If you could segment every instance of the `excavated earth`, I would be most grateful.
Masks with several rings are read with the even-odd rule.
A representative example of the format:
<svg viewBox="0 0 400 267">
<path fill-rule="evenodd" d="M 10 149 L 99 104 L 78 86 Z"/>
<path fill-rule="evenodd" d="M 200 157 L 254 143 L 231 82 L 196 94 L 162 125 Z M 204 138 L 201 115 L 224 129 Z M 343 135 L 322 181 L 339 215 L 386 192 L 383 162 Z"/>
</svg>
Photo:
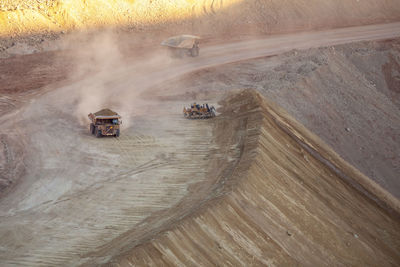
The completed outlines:
<svg viewBox="0 0 400 267">
<path fill-rule="evenodd" d="M 116 238 L 127 235 L 130 244 L 138 242 L 178 216 L 170 210 L 175 206 L 192 207 L 207 198 L 215 184 L 216 176 L 208 174 L 211 168 L 217 169 L 218 158 L 236 157 L 237 149 L 229 147 L 227 152 L 220 149 L 212 136 L 212 121 L 201 121 L 190 124 L 180 115 L 183 103 L 156 103 L 137 106 L 132 117 L 124 116 L 123 135 L 119 138 L 95 138 L 88 133 L 87 126 L 80 125 L 74 114 L 74 99 L 68 96 L 74 91 L 68 86 L 62 90 L 46 93 L 30 105 L 21 109 L 17 115 L 12 113 L 12 122 L 4 115 L 1 122 L 10 127 L 6 136 L 8 141 L 4 146 L 11 146 L 5 152 L 8 171 L 23 169 L 23 175 L 4 191 L 0 206 L 1 213 L 0 236 L 0 259 L 3 266 L 37 266 L 78 265 L 92 258 L 92 254 Z M 107 260 L 111 253 L 105 253 L 99 263 Z M 181 201 L 187 195 L 191 196 L 189 201 Z M 132 231 L 136 232 L 135 237 L 127 234 Z M 21 168 L 13 165 L 21 161 Z M 152 114 L 140 114 L 144 110 Z M 20 150 L 23 155 L 15 153 Z"/>
<path fill-rule="evenodd" d="M 139 265 L 144 266 L 159 266 L 172 265 L 185 266 L 198 265 L 205 266 L 217 263 L 233 266 L 270 266 L 295 265 L 318 266 L 344 265 L 361 266 L 393 266 L 399 263 L 400 236 L 399 201 L 380 189 L 365 176 L 342 159 L 317 137 L 283 111 L 254 91 L 247 90 L 226 98 L 221 102 L 220 115 L 214 123 L 214 136 L 221 147 L 234 148 L 238 150 L 232 164 L 219 182 L 220 193 L 197 209 L 191 210 L 185 218 L 148 242 L 138 246 L 111 261 L 112 265 L 121 266 Z M 117 239 L 112 241 L 119 245 L 121 240 Z M 224 169 L 223 163 L 218 169 Z"/>
<path fill-rule="evenodd" d="M 108 265 L 211 265 L 217 262 L 226 265 L 357 265 L 392 266 L 400 263 L 400 217 L 396 176 L 380 176 L 384 182 L 392 184 L 393 195 L 384 190 L 385 184 L 364 175 L 368 170 L 381 170 L 370 165 L 356 165 L 361 172 L 342 158 L 358 161 L 356 156 L 350 153 L 358 144 L 349 142 L 347 150 L 340 151 L 340 140 L 347 140 L 348 135 L 336 134 L 337 141 L 327 146 L 324 134 L 331 130 L 312 120 L 306 120 L 324 140 L 320 139 L 297 122 L 309 118 L 296 100 L 308 101 L 324 99 L 322 91 L 313 96 L 297 83 L 309 85 L 327 78 L 326 85 L 346 75 L 336 71 L 345 56 L 355 65 L 349 69 L 358 79 L 346 79 L 350 83 L 361 81 L 356 87 L 382 91 L 380 102 L 372 102 L 385 129 L 398 126 L 398 100 L 395 88 L 398 57 L 398 40 L 382 42 L 373 42 L 299 51 L 206 69 L 178 77 L 164 71 L 165 64 L 187 64 L 194 67 L 205 58 L 199 57 L 198 62 L 152 59 L 150 65 L 161 65 L 152 72 L 152 80 L 143 75 L 148 71 L 146 64 L 128 66 L 114 72 L 108 70 L 94 74 L 92 69 L 82 69 L 73 77 L 68 76 L 77 55 L 51 53 L 14 57 L 4 60 L 0 66 L 5 86 L 1 88 L 1 144 L 0 259 L 3 266 Z M 100 109 L 99 103 L 120 111 L 123 118 L 123 133 L 120 138 L 95 138 L 88 133 L 86 114 Z M 218 116 L 212 120 L 188 121 L 181 116 L 182 107 L 194 99 L 218 105 Z M 374 143 L 368 148 L 374 156 L 384 153 L 387 145 L 395 152 L 399 144 L 373 136 Z M 340 102 L 347 87 L 333 88 L 323 84 L 319 88 L 329 91 Z M 372 62 L 366 70 L 354 71 L 361 57 Z M 359 78 L 366 73 L 376 78 L 376 87 Z M 291 115 L 263 97 L 267 96 L 288 109 Z M 351 128 L 350 133 L 357 131 L 356 125 L 339 124 L 338 129 Z M 364 110 L 352 103 L 353 110 L 336 111 L 340 114 Z M 363 104 L 371 103 L 377 93 L 365 96 Z M 321 117 L 332 109 L 325 108 L 313 111 Z M 388 164 L 383 157 L 375 156 L 374 164 Z M 388 165 L 386 173 L 396 173 L 396 165 Z M 384 60 L 373 65 L 377 53 Z M 104 94 L 107 100 L 97 98 L 96 94 Z M 368 118 L 368 108 L 365 117 L 359 116 L 360 122 Z M 370 133 L 380 135 L 375 126 Z M 257 89 L 242 91 L 246 86 Z M 395 139 L 399 132 L 394 128 L 393 132 Z M 14 79 L 23 74 L 27 79 Z M 333 117 L 332 123 L 341 122 Z M 289 106 L 299 109 L 295 113 Z"/>
<path fill-rule="evenodd" d="M 194 97 L 204 98 L 216 91 L 226 92 L 236 88 L 253 88 L 287 110 L 291 115 L 326 142 L 343 158 L 398 198 L 400 197 L 400 141 L 400 38 L 377 42 L 364 42 L 326 47 L 301 51 L 297 50 L 277 56 L 249 60 L 203 70 L 181 77 L 159 87 L 156 94 L 165 99 L 170 99 L 169 95 L 182 94 L 187 98 Z M 185 88 L 183 93 L 181 88 Z"/>
<path fill-rule="evenodd" d="M 229 93 L 219 102 L 218 117 L 212 120 L 188 121 L 179 115 L 184 102 L 177 97 L 175 101 L 148 101 L 137 105 L 120 138 L 95 138 L 72 117 L 75 99 L 67 96 L 74 92 L 74 87 L 66 86 L 58 90 L 48 92 L 20 111 L 11 123 L 19 141 L 24 140 L 24 164 L 27 172 L 22 183 L 8 191 L 1 201 L 0 256 L 3 265 L 35 266 L 112 264 L 116 266 L 211 265 L 217 262 L 227 265 L 357 265 L 392 266 L 400 262 L 400 202 L 337 155 L 334 151 L 285 112 L 253 90 L 248 90 Z"/>
<path fill-rule="evenodd" d="M 125 24 L 127 32 L 71 34 L 54 42 L 60 35 L 47 29 L 79 28 L 80 12 L 94 10 L 96 1 L 73 0 L 75 9 L 62 6 L 60 1 L 5 1 L 0 6 L 1 31 L 15 33 L 0 40 L 0 215 L 0 266 L 118 266 L 215 265 L 252 266 L 295 265 L 318 266 L 344 265 L 363 266 L 400 266 L 400 141 L 400 66 L 399 23 L 379 24 L 399 21 L 400 3 L 394 0 L 334 1 L 270 1 L 265 5 L 260 1 L 243 1 L 231 6 L 227 1 L 206 1 L 195 7 L 197 17 L 149 25 Z M 163 37 L 181 32 L 205 35 L 199 58 L 171 59 L 158 46 Z M 120 113 L 123 121 L 120 138 L 95 138 L 89 134 L 87 114 L 107 107 Z M 193 101 L 206 102 L 217 106 L 218 116 L 210 120 L 187 121 L 181 116 L 182 108 Z M 102 16 L 111 10 L 88 16 L 86 22 L 96 25 L 115 18 Z M 150 1 L 158 13 L 160 3 L 168 5 L 170 1 Z M 336 27 L 375 24 L 365 27 L 336 29 Z M 142 2 L 120 0 L 123 6 Z M 44 35 L 38 35 L 32 25 L 38 25 Z M 310 32 L 286 34 L 297 30 Z M 347 44 L 365 40 L 369 42 Z"/>
</svg>

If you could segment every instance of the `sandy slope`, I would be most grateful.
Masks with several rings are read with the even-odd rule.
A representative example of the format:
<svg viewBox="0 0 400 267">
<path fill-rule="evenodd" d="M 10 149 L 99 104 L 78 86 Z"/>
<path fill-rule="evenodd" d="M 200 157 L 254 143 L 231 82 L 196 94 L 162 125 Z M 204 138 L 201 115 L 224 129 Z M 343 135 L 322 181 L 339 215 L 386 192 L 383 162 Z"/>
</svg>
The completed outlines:
<svg viewBox="0 0 400 267">
<path fill-rule="evenodd" d="M 400 197 L 399 171 L 400 167 L 400 144 L 398 140 L 400 136 L 400 94 L 398 85 L 400 68 L 398 62 L 400 51 L 399 39 L 387 41 L 357 43 L 299 51 L 293 51 L 277 56 L 244 61 L 196 72 L 174 80 L 160 86 L 157 94 L 165 98 L 172 94 L 182 94 L 183 87 L 187 96 L 206 97 L 216 91 L 228 91 L 234 88 L 253 88 L 284 108 L 294 117 L 327 143 L 346 160 L 397 197 Z"/>
<path fill-rule="evenodd" d="M 225 177 L 225 191 L 224 195 L 207 203 L 200 211 L 195 211 L 161 235 L 113 260 L 111 266 L 129 266 L 133 264 L 141 266 L 163 266 L 167 265 L 182 266 L 198 265 L 203 266 L 218 263 L 228 266 L 270 266 L 279 265 L 328 266 L 334 265 L 377 266 L 388 266 L 397 265 L 400 260 L 400 242 L 399 201 L 386 195 L 383 191 L 376 191 L 367 178 L 341 159 L 315 136 L 295 121 L 287 114 L 262 98 L 258 93 L 246 91 L 223 100 L 220 114 L 214 130 L 218 140 L 230 140 L 231 145 L 240 146 L 240 160 L 229 178 Z M 386 204 L 379 206 L 368 197 L 356 189 L 360 186 L 370 194 L 374 190 L 378 194 L 380 199 L 386 199 L 396 211 L 386 209 Z M 348 179 L 360 182 L 355 188 L 348 183 Z"/>
</svg>

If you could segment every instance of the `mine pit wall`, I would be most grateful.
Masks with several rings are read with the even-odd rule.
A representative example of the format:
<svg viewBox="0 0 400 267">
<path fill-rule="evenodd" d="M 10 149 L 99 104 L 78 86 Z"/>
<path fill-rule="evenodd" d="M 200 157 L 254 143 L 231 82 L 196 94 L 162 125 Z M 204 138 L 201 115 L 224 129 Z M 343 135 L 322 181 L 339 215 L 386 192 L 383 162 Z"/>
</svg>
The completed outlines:
<svg viewBox="0 0 400 267">
<path fill-rule="evenodd" d="M 239 127 L 237 138 L 242 138 L 240 158 L 230 176 L 219 180 L 220 193 L 196 210 L 192 212 L 165 232 L 113 259 L 109 264 L 117 266 L 137 266 L 192 265 L 209 266 L 218 263 L 235 266 L 274 265 L 292 266 L 298 264 L 312 266 L 332 265 L 381 266 L 397 265 L 400 261 L 400 229 L 398 200 L 393 198 L 374 184 L 363 180 L 368 179 L 337 156 L 333 151 L 284 112 L 262 98 L 259 94 L 252 91 L 245 91 L 223 101 L 219 121 L 223 131 L 215 134 L 222 136 L 228 134 L 234 128 Z M 355 188 L 319 159 L 315 157 L 300 145 L 297 139 L 307 144 L 326 158 L 339 169 L 382 203 L 377 203 Z M 288 129 L 296 138 L 287 133 Z"/>
</svg>

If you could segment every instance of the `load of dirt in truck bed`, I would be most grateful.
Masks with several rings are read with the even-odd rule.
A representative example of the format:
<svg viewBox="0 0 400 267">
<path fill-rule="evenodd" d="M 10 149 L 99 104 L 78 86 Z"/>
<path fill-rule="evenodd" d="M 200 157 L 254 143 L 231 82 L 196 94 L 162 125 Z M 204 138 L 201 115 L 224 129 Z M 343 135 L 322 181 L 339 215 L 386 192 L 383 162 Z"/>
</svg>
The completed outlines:
<svg viewBox="0 0 400 267">
<path fill-rule="evenodd" d="M 96 116 L 115 116 L 119 114 L 109 109 L 103 109 L 93 114 Z"/>
</svg>

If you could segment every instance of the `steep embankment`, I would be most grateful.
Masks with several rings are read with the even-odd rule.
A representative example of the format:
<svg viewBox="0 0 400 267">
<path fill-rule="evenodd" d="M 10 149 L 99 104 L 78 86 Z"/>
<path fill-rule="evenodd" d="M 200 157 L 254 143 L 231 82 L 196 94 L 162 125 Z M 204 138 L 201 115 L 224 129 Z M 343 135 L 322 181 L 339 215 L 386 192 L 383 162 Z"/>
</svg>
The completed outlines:
<svg viewBox="0 0 400 267">
<path fill-rule="evenodd" d="M 235 266 L 266 265 L 297 265 L 320 266 L 324 265 L 389 266 L 397 265 L 400 261 L 400 241 L 399 202 L 386 193 L 338 156 L 315 136 L 284 112 L 265 100 L 258 94 L 251 91 L 244 91 L 225 100 L 216 127 L 217 139 L 226 140 L 226 135 L 232 134 L 237 137 L 229 139 L 241 145 L 241 158 L 232 175 L 224 178 L 225 189 L 222 196 L 209 202 L 199 210 L 195 211 L 166 232 L 120 256 L 111 262 L 117 265 L 128 266 L 132 263 L 142 266 L 182 265 L 211 265 L 217 262 Z"/>
<path fill-rule="evenodd" d="M 363 42 L 298 51 L 293 51 L 271 58 L 261 58 L 239 62 L 198 72 L 164 84 L 159 91 L 162 95 L 168 96 L 182 88 L 202 97 L 214 90 L 227 91 L 233 88 L 254 88 L 286 110 L 301 123 L 334 149 L 341 157 L 384 188 L 396 197 L 400 199 L 400 182 L 399 178 L 400 162 L 400 113 L 400 39 L 375 42 Z M 320 40 L 325 42 L 330 39 L 326 30 Z M 290 41 L 300 48 L 301 40 Z M 310 36 L 303 34 L 308 44 L 312 41 Z M 363 31 L 354 30 L 352 34 Z M 274 36 L 267 39 L 272 42 Z M 256 49 L 247 49 L 254 52 Z M 286 47 L 282 41 L 281 46 Z"/>
<path fill-rule="evenodd" d="M 35 33 L 46 31 L 58 31 L 79 28 L 108 25 L 123 25 L 139 29 L 147 25 L 157 25 L 169 23 L 168 27 L 171 31 L 171 25 L 180 25 L 180 30 L 184 29 L 200 33 L 220 32 L 237 34 L 240 29 L 242 34 L 248 34 L 252 32 L 264 33 L 326 28 L 393 21 L 400 19 L 400 2 L 395 0 L 365 0 L 361 1 L 335 0 L 324 1 L 312 0 L 306 0 L 294 1 L 290 0 L 256 1 L 227 0 L 221 1 L 207 0 L 203 1 L 187 0 L 157 0 L 153 1 L 141 0 L 118 0 L 114 1 L 102 0 L 49 0 L 43 1 L 37 0 L 21 1 L 4 0 L 0 5 L 0 36 L 9 35 Z"/>
</svg>

